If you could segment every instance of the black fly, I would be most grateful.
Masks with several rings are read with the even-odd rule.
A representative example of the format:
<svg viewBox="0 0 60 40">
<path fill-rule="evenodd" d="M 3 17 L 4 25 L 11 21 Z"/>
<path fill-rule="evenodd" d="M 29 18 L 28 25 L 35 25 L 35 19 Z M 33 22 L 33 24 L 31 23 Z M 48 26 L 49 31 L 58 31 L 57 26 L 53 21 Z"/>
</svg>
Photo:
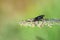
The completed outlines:
<svg viewBox="0 0 60 40">
<path fill-rule="evenodd" d="M 40 15 L 36 17 L 33 19 L 33 21 L 35 25 L 39 24 L 39 21 L 42 21 L 41 25 L 41 27 L 44 21 L 43 20 L 45 15 Z"/>
<path fill-rule="evenodd" d="M 42 19 L 43 19 L 45 15 L 41 15 L 36 17 L 33 19 L 33 22 L 38 21 L 42 21 Z"/>
<path fill-rule="evenodd" d="M 28 22 L 34 22 L 38 21 L 38 22 L 43 20 L 45 15 L 40 15 L 32 19 L 26 20 Z"/>
</svg>

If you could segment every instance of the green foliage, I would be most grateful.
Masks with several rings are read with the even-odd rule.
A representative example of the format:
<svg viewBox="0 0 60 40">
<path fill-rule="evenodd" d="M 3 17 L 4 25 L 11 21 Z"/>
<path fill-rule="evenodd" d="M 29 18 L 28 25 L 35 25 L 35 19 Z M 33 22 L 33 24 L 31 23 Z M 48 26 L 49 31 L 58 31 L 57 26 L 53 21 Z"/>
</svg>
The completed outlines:
<svg viewBox="0 0 60 40">
<path fill-rule="evenodd" d="M 48 26 L 46 26 L 42 28 L 38 28 L 38 27 L 31 28 L 31 27 L 25 27 L 24 26 L 22 27 L 19 25 L 19 23 L 16 23 L 16 22 L 13 23 L 13 22 L 7 24 L 1 27 L 3 29 L 0 30 L 0 40 L 60 40 L 60 25 L 55 25 L 52 28 L 49 28 Z M 46 15 L 46 18 L 60 18 L 60 0 L 53 0 L 53 1 L 51 1 L 52 3 L 51 5 L 49 4 L 49 5 L 42 7 L 42 9 L 40 8 L 40 6 L 37 8 L 36 9 L 34 9 L 34 11 L 32 11 L 32 12 L 30 11 L 30 13 L 28 12 L 29 14 L 27 14 L 27 16 L 24 19 L 26 18 L 27 19 L 27 18 L 32 18 L 38 15 L 40 15 L 40 14 L 45 14 Z M 47 1 L 48 2 L 48 1 Z M 39 4 L 40 5 L 40 4 Z M 50 6 L 49 5 L 50 5 Z M 39 9 L 38 8 L 39 8 Z M 5 20 L 4 20 L 5 21 Z"/>
</svg>

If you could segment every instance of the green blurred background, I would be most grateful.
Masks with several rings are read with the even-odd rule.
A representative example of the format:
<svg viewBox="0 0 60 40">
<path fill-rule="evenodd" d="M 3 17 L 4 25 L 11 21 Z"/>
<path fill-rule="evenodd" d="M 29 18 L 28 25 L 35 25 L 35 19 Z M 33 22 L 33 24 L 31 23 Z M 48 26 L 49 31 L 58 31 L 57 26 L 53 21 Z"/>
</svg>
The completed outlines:
<svg viewBox="0 0 60 40">
<path fill-rule="evenodd" d="M 37 15 L 41 15 L 42 14 L 46 15 L 45 18 L 50 18 L 48 19 L 57 18 L 59 19 L 60 17 L 60 0 L 0 0 L 0 40 L 60 40 L 60 25 L 53 25 L 52 28 L 47 27 L 49 26 L 44 26 L 43 28 L 33 27 L 35 28 L 27 27 L 23 27 L 22 25 L 22 28 L 19 24 L 20 21 L 23 20 L 30 18 L 33 18 L 37 16 Z"/>
</svg>

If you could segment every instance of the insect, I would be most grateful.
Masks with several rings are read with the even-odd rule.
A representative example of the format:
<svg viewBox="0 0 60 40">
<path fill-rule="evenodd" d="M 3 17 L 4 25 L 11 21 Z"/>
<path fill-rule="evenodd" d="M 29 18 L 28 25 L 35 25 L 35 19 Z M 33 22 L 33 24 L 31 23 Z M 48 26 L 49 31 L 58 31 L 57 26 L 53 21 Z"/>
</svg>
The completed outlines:
<svg viewBox="0 0 60 40">
<path fill-rule="evenodd" d="M 40 15 L 36 17 L 35 17 L 33 21 L 35 22 L 36 21 L 42 21 L 42 19 L 43 19 L 45 15 Z"/>
<path fill-rule="evenodd" d="M 52 25 L 60 23 L 60 19 L 44 19 L 45 15 L 40 15 L 34 18 L 30 19 L 29 19 L 19 22 L 20 25 L 24 26 L 35 27 L 35 26 L 39 27 L 43 27 L 47 25 L 48 27 L 52 27 Z"/>
</svg>

